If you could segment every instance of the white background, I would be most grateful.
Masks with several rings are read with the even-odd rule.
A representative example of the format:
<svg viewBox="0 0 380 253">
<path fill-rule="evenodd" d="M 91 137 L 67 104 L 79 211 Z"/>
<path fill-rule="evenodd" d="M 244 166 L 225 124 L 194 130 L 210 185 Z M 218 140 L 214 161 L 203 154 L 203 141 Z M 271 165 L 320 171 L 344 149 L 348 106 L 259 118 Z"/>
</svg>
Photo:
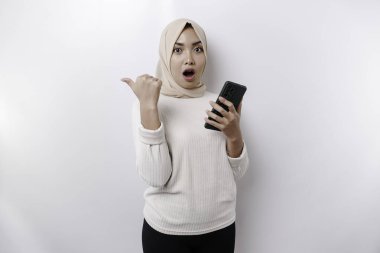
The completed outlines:
<svg viewBox="0 0 380 253">
<path fill-rule="evenodd" d="M 0 253 L 103 253 L 142 252 L 141 239 L 143 195 L 146 186 L 136 172 L 131 127 L 131 106 L 134 96 L 129 87 L 120 82 L 120 78 L 154 73 L 158 57 L 159 36 L 165 25 L 176 18 L 187 17 L 199 23 L 206 32 L 209 49 L 209 59 L 204 80 L 211 91 L 218 92 L 226 79 L 244 84 L 249 88 L 243 102 L 241 123 L 251 162 L 249 170 L 238 186 L 236 253 L 376 253 L 380 252 L 380 14 L 380 1 L 340 1 L 332 0 L 310 1 L 293 0 L 229 1 L 174 1 L 70 0 L 60 1 L 42 0 L 30 1 L 0 0 Z"/>
</svg>

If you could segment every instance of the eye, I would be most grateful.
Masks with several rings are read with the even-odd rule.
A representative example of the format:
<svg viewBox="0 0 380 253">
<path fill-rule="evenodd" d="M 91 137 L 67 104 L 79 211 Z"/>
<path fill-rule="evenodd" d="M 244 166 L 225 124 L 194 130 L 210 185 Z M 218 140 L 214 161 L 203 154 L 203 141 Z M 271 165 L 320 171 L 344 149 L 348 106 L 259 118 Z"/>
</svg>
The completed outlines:
<svg viewBox="0 0 380 253">
<path fill-rule="evenodd" d="M 201 47 L 197 47 L 195 48 L 196 52 L 201 53 L 199 52 L 203 52 L 203 48 Z"/>
<path fill-rule="evenodd" d="M 174 48 L 173 51 L 173 53 L 179 53 L 183 50 L 180 48 Z"/>
</svg>

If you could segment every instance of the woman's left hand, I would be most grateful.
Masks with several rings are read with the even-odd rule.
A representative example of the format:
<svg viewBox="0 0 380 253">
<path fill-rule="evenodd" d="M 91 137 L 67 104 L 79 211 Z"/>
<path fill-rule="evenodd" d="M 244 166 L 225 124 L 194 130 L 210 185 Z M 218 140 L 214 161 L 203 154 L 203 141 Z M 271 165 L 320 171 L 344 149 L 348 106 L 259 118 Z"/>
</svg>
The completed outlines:
<svg viewBox="0 0 380 253">
<path fill-rule="evenodd" d="M 206 110 L 207 115 L 212 118 L 217 121 L 216 122 L 207 118 L 206 116 L 205 120 L 207 123 L 221 130 L 229 140 L 235 140 L 241 138 L 240 121 L 242 102 L 241 102 L 238 107 L 236 111 L 233 103 L 222 97 L 219 97 L 219 101 L 226 105 L 229 111 L 227 111 L 222 107 L 213 101 L 208 101 L 212 107 L 223 115 L 223 118 L 214 113 L 209 110 Z"/>
</svg>

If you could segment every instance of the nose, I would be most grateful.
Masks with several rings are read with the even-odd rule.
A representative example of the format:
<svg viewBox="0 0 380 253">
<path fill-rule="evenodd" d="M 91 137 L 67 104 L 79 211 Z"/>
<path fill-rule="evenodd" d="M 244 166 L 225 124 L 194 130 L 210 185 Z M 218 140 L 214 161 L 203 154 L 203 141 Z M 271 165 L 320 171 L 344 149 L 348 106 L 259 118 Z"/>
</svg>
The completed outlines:
<svg viewBox="0 0 380 253">
<path fill-rule="evenodd" d="M 194 62 L 194 60 L 191 52 L 190 52 L 188 53 L 187 54 L 186 60 L 185 64 L 192 65 L 196 64 Z"/>
</svg>

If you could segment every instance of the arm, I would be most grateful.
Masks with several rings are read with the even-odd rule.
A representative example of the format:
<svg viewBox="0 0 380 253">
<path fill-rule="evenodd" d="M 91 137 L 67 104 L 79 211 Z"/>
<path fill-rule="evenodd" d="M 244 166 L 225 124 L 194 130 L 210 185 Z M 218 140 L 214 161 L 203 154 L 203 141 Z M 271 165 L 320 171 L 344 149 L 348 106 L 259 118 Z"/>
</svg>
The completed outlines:
<svg viewBox="0 0 380 253">
<path fill-rule="evenodd" d="M 160 122 L 157 107 L 160 94 L 160 90 L 162 85 L 162 81 L 147 74 L 145 74 L 138 77 L 135 82 L 129 78 L 122 78 L 121 80 L 128 84 L 138 99 L 133 103 L 132 114 L 132 123 L 135 147 L 136 149 L 136 165 L 140 175 L 148 185 L 155 187 L 162 187 L 166 184 L 170 177 L 172 172 L 171 158 L 165 136 L 165 132 L 164 125 Z"/>
<path fill-rule="evenodd" d="M 140 107 L 139 101 L 136 101 L 133 106 L 132 121 L 134 133 L 134 140 L 136 151 L 136 164 L 139 174 L 148 185 L 155 187 L 162 187 L 166 184 L 170 177 L 172 172 L 172 165 L 168 147 L 165 136 L 165 131 L 164 126 L 160 120 L 159 122 L 158 109 L 144 111 Z"/>
<path fill-rule="evenodd" d="M 244 141 L 243 142 L 243 147 L 241 153 L 238 157 L 232 157 L 229 155 L 228 154 L 228 150 L 227 152 L 227 156 L 230 164 L 233 171 L 234 176 L 235 180 L 236 181 L 242 178 L 246 172 L 248 168 L 249 164 L 249 160 L 246 145 Z M 227 145 L 227 149 L 228 149 L 228 143 Z"/>
<path fill-rule="evenodd" d="M 230 157 L 235 158 L 240 156 L 242 152 L 244 144 L 243 141 L 243 139 L 239 131 L 238 137 L 236 138 L 227 138 L 227 153 Z"/>
<path fill-rule="evenodd" d="M 236 112 L 234 105 L 229 101 L 219 96 L 219 100 L 223 103 L 229 108 L 228 112 L 215 102 L 211 101 L 210 100 L 210 104 L 218 111 L 224 116 L 220 118 L 217 114 L 213 113 L 209 110 L 207 110 L 207 115 L 211 117 L 216 121 L 209 120 L 206 116 L 205 121 L 210 124 L 221 130 L 225 134 L 226 138 L 226 152 L 236 181 L 244 175 L 248 168 L 249 161 L 246 149 L 246 145 L 243 140 L 240 128 L 240 117 L 242 105 L 242 101 L 240 104 Z"/>
<path fill-rule="evenodd" d="M 160 120 L 158 114 L 158 110 L 157 106 L 153 106 L 141 105 L 140 103 L 140 113 L 141 123 L 143 127 L 144 128 L 150 130 L 157 130 L 160 126 Z"/>
</svg>

